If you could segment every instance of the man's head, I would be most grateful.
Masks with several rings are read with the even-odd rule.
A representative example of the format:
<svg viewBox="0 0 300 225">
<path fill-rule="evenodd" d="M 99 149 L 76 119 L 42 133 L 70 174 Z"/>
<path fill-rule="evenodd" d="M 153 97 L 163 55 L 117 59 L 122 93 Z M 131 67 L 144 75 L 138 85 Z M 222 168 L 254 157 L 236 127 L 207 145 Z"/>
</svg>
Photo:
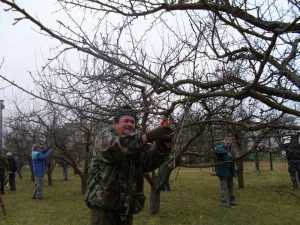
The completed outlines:
<svg viewBox="0 0 300 225">
<path fill-rule="evenodd" d="M 37 151 L 39 151 L 41 147 L 40 144 L 36 143 L 37 144 L 33 144 L 32 148 Z"/>
<path fill-rule="evenodd" d="M 132 107 L 128 105 L 124 105 L 124 106 L 119 107 L 115 113 L 114 118 L 114 124 L 117 129 L 123 134 L 129 134 L 134 132 L 136 127 L 136 123 L 137 117 L 136 113 L 132 108 Z"/>
<path fill-rule="evenodd" d="M 223 141 L 223 143 L 225 146 L 226 147 L 230 147 L 232 144 L 232 139 L 229 137 L 225 137 Z"/>
<path fill-rule="evenodd" d="M 7 152 L 7 156 L 12 156 L 12 152 Z"/>
</svg>

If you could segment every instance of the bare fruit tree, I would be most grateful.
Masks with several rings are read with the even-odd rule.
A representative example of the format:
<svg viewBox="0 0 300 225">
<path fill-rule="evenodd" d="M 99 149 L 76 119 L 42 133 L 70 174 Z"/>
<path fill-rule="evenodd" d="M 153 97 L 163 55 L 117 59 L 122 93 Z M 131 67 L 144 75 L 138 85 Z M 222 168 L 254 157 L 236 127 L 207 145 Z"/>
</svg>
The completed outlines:
<svg viewBox="0 0 300 225">
<path fill-rule="evenodd" d="M 26 12 L 26 8 L 13 1 L 0 0 L 3 5 L 7 6 L 7 13 L 18 12 L 15 23 L 20 24 L 24 20 L 29 20 L 40 29 L 41 34 L 60 41 L 55 51 L 51 51 L 49 59 L 34 78 L 39 86 L 43 87 L 43 95 L 34 96 L 77 112 L 77 115 L 85 115 L 85 119 L 101 121 L 105 122 L 112 114 L 114 108 L 124 102 L 129 102 L 139 110 L 141 119 L 140 124 L 144 131 L 151 126 L 155 126 L 161 115 L 169 116 L 177 131 L 177 142 L 173 145 L 181 146 L 164 170 L 159 179 L 150 181 L 152 194 L 156 193 L 173 168 L 180 164 L 180 157 L 192 148 L 197 149 L 194 144 L 202 140 L 209 140 L 204 135 L 210 135 L 208 146 L 215 144 L 213 137 L 220 137 L 226 133 L 238 137 L 238 132 L 259 131 L 262 138 L 268 129 L 291 129 L 291 124 L 279 124 L 280 119 L 286 114 L 296 118 L 300 115 L 299 104 L 300 99 L 299 58 L 300 25 L 299 2 L 294 0 L 286 1 L 270 0 L 262 1 L 233 1 L 225 0 L 209 1 L 205 0 L 195 1 L 165 1 L 151 0 L 147 1 L 133 0 L 93 1 L 59 0 L 60 12 L 64 12 L 65 18 L 57 18 L 57 27 L 51 27 Z M 150 210 L 151 214 L 159 213 L 159 195 L 156 194 Z M 224 129 L 216 135 L 215 129 L 221 125 Z M 292 129 L 299 130 L 296 119 Z M 1 75 L 4 80 L 9 81 Z"/>
</svg>

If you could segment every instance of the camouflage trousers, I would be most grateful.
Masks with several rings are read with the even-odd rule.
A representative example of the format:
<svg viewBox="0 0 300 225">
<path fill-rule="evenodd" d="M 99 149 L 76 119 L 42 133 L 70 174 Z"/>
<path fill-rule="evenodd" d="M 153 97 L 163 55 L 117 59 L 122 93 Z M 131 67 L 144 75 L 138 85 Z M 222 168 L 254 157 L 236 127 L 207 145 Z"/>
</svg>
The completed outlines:
<svg viewBox="0 0 300 225">
<path fill-rule="evenodd" d="M 128 216 L 125 221 L 124 219 L 122 220 L 120 215 L 117 213 L 113 211 L 103 210 L 91 209 L 91 225 L 132 225 L 133 223 L 133 216 Z"/>
<path fill-rule="evenodd" d="M 233 177 L 226 178 L 224 177 L 219 177 L 221 192 L 221 203 L 223 207 L 227 207 L 230 205 L 235 203 L 234 188 Z"/>
</svg>

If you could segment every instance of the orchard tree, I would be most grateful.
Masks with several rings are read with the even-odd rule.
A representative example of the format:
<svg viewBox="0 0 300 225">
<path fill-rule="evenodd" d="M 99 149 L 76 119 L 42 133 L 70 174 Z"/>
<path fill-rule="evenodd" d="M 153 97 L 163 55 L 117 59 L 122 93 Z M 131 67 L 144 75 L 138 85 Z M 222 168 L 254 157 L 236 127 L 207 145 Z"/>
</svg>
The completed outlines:
<svg viewBox="0 0 300 225">
<path fill-rule="evenodd" d="M 53 137 L 56 148 L 55 152 L 54 157 L 57 162 L 62 165 L 63 164 L 71 166 L 76 174 L 81 178 L 81 190 L 82 194 L 85 194 L 87 186 L 87 179 L 90 157 L 91 159 L 91 147 L 93 142 L 96 135 L 96 131 L 100 129 L 96 124 L 79 122 L 81 121 L 75 121 L 71 123 L 64 122 L 62 126 L 56 128 L 53 132 Z"/>
<path fill-rule="evenodd" d="M 162 1 L 155 0 L 143 1 L 137 0 L 89 1 L 63 0 L 57 1 L 67 17 L 57 19 L 58 27 L 52 27 L 40 21 L 33 15 L 27 13 L 26 8 L 13 1 L 0 0 L 3 5 L 7 7 L 7 13 L 18 12 L 15 23 L 19 25 L 26 19 L 39 28 L 42 35 L 58 40 L 60 44 L 51 54 L 48 61 L 35 77 L 37 84 L 43 87 L 45 95 L 30 92 L 34 96 L 60 106 L 75 110 L 79 113 L 85 111 L 86 118 L 105 122 L 112 115 L 113 109 L 124 102 L 129 102 L 139 110 L 142 119 L 139 123 L 144 131 L 148 128 L 156 124 L 161 115 L 169 116 L 177 132 L 177 139 L 181 143 L 174 143 L 174 146 L 180 146 L 173 165 L 178 166 L 182 155 L 209 130 L 213 132 L 214 128 L 222 125 L 232 131 L 226 133 L 237 134 L 236 130 L 259 131 L 263 137 L 267 130 L 278 126 L 278 121 L 284 114 L 299 117 L 299 85 L 299 1 L 260 0 L 256 1 L 230 1 L 226 0 L 210 1 Z M 163 170 L 162 179 L 156 180 L 158 185 L 151 186 L 152 194 L 158 193 L 158 188 L 171 170 Z M 193 134 L 182 141 L 183 129 L 193 129 Z M 158 213 L 159 207 L 149 207 L 152 214 Z M 199 112 L 198 117 L 188 117 L 192 112 Z M 287 124 L 280 124 L 281 129 L 290 129 Z M 300 130 L 298 124 L 291 128 Z M 4 80 L 13 83 L 1 75 Z M 78 56 L 74 62 L 74 55 Z"/>
<path fill-rule="evenodd" d="M 4 146 L 5 152 L 12 152 L 16 156 L 17 156 L 20 162 L 21 168 L 25 164 L 29 166 L 31 173 L 31 180 L 34 181 L 34 177 L 31 152 L 32 154 L 32 147 L 34 143 L 41 143 L 41 144 L 45 143 L 45 134 L 43 129 L 42 124 L 33 122 L 31 116 L 29 120 L 27 116 L 19 112 L 12 117 L 8 118 L 5 122 Z"/>
<path fill-rule="evenodd" d="M 204 100 L 211 104 L 221 97 L 236 100 L 257 108 L 252 112 L 254 117 L 263 119 L 264 114 L 271 110 L 299 116 L 298 94 L 299 84 L 298 52 L 299 32 L 299 2 L 289 0 L 286 5 L 281 1 L 256 1 L 255 4 L 249 1 L 139 1 L 58 1 L 70 20 L 56 20 L 60 26 L 57 30 L 42 23 L 26 12 L 26 7 L 18 5 L 17 2 L 1 0 L 2 4 L 10 7 L 7 11 L 17 11 L 23 15 L 16 17 L 16 25 L 26 19 L 32 22 L 41 29 L 41 33 L 58 40 L 62 43 L 49 59 L 48 70 L 44 69 L 43 77 L 48 74 L 48 82 L 60 80 L 56 86 L 59 96 L 53 100 L 70 106 L 75 100 L 66 99 L 68 95 L 79 96 L 92 106 L 94 113 L 104 113 L 118 104 L 117 100 L 123 95 L 123 100 L 131 94 L 130 99 L 143 112 L 154 114 L 172 114 L 176 108 L 187 102 L 194 103 Z M 75 51 L 79 51 L 78 60 L 82 65 L 79 69 L 66 60 Z M 139 104 L 142 98 L 146 98 L 149 105 Z M 109 97 L 103 93 L 108 91 L 115 94 Z M 98 91 L 98 95 L 94 95 L 94 91 Z M 70 89 L 64 88 L 66 84 Z"/>
</svg>

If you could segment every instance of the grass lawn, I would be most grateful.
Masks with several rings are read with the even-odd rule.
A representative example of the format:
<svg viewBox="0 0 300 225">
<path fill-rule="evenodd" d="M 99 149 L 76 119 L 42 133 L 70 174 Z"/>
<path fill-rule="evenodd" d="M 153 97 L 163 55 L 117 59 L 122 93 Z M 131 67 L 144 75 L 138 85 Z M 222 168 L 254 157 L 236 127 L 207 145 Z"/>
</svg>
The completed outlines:
<svg viewBox="0 0 300 225">
<path fill-rule="evenodd" d="M 268 162 L 261 163 L 260 167 L 260 171 L 256 171 L 254 163 L 250 162 L 245 163 L 244 178 L 245 184 L 245 188 L 241 189 L 236 188 L 236 198 L 238 205 L 230 208 L 224 208 L 220 207 L 220 195 L 219 182 L 217 177 L 211 175 L 211 169 L 196 169 L 178 168 L 170 177 L 171 192 L 161 192 L 161 201 L 160 214 L 153 216 L 148 215 L 149 201 L 146 201 L 146 205 L 144 211 L 134 217 L 134 225 L 237 225 L 296 225 L 300 224 L 300 190 L 291 190 L 291 188 L 286 162 L 277 161 L 273 165 L 273 171 L 271 171 Z M 29 171 L 23 170 L 24 179 L 20 179 L 16 176 L 17 192 L 11 192 L 7 190 L 3 197 L 5 201 L 8 214 L 5 218 L 0 211 L 0 225 L 74 225 L 89 225 L 89 211 L 84 202 L 84 196 L 80 194 L 80 181 L 78 176 L 71 175 L 72 171 L 69 169 L 69 181 L 63 181 L 61 168 L 57 168 L 54 172 L 53 179 L 53 186 L 48 186 L 45 179 L 44 196 L 44 200 L 40 201 L 31 199 L 33 191 L 34 183 L 30 179 Z M 149 196 L 149 188 L 146 183 L 146 196 Z M 176 182 L 174 182 L 174 178 L 178 172 Z M 237 188 L 237 178 L 235 182 Z"/>
</svg>

